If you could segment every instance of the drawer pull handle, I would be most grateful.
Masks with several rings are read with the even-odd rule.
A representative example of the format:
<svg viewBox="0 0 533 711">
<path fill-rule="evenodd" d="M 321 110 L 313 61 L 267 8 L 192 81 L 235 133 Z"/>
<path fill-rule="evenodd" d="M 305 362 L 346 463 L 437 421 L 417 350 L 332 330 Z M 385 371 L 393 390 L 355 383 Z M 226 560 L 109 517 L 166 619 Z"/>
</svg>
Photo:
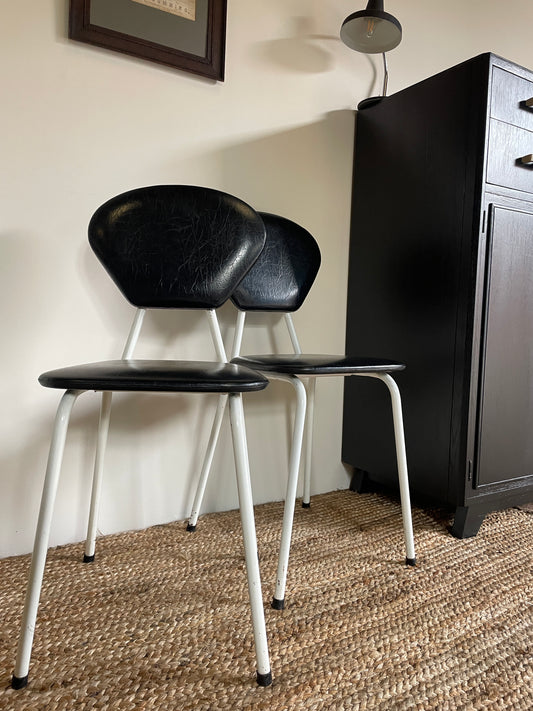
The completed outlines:
<svg viewBox="0 0 533 711">
<path fill-rule="evenodd" d="M 524 156 L 520 159 L 521 163 L 528 165 L 533 163 L 533 154 L 529 154 Z"/>
<path fill-rule="evenodd" d="M 525 105 L 530 108 L 533 107 L 533 97 L 531 98 L 530 98 L 525 101 Z"/>
</svg>

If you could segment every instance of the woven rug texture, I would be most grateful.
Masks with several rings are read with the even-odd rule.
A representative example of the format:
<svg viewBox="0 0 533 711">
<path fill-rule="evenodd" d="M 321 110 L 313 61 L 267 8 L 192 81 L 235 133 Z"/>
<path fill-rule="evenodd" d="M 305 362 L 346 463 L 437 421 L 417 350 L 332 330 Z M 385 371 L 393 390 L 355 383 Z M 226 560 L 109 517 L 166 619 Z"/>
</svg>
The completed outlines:
<svg viewBox="0 0 533 711">
<path fill-rule="evenodd" d="M 339 491 L 313 497 L 311 509 L 296 508 L 285 611 L 275 611 L 269 605 L 275 579 L 282 503 L 256 506 L 256 522 L 274 684 L 268 688 L 257 687 L 239 514 L 235 511 L 203 516 L 194 535 L 180 522 L 98 539 L 95 563 L 82 564 L 82 545 L 67 545 L 49 551 L 27 688 L 16 692 L 10 686 L 30 556 L 0 559 L 0 710 L 9 711 L 92 709 L 209 711 L 240 710 L 396 710 L 445 711 L 453 709 L 531 711 L 533 704 L 533 514 L 514 508 L 488 515 L 475 539 L 457 540 L 448 533 L 449 518 L 442 510 L 413 510 L 418 567 L 406 567 L 399 503 L 382 495 Z"/>
</svg>

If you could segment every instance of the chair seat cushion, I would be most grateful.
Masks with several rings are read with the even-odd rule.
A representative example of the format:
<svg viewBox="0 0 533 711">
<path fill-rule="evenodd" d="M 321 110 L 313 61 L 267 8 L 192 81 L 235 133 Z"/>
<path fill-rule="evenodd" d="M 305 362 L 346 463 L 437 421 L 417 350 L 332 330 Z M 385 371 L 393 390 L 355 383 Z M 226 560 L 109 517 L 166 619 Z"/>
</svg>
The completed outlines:
<svg viewBox="0 0 533 711">
<path fill-rule="evenodd" d="M 64 389 L 106 391 L 147 391 L 170 392 L 210 392 L 223 393 L 256 391 L 264 389 L 268 383 L 267 379 L 251 369 L 233 364 L 212 362 L 161 360 L 135 360 L 112 360 L 72 366 L 46 372 L 39 377 L 39 382 L 46 387 Z"/>
<path fill-rule="evenodd" d="M 230 362 L 254 368 L 262 372 L 266 372 L 307 376 L 332 375 L 346 375 L 369 372 L 390 372 L 403 370 L 406 366 L 401 362 L 385 359 L 337 355 L 299 354 L 276 354 L 272 355 L 249 355 L 235 358 Z"/>
</svg>

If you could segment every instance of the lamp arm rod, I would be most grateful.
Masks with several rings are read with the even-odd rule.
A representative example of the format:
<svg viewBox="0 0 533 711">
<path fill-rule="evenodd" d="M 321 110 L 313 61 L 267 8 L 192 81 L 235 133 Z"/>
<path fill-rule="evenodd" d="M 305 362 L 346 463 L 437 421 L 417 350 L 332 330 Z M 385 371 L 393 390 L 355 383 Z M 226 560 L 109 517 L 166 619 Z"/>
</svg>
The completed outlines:
<svg viewBox="0 0 533 711">
<path fill-rule="evenodd" d="M 388 68 L 387 63 L 386 54 L 384 51 L 382 55 L 383 56 L 384 74 L 383 86 L 382 95 L 384 98 L 387 94 L 388 78 Z"/>
</svg>

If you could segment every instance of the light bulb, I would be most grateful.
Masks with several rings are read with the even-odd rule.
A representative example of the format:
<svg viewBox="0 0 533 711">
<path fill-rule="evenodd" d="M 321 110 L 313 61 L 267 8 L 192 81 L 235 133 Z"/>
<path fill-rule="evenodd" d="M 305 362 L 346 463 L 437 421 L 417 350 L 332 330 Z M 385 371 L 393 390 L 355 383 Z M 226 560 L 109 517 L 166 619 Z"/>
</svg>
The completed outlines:
<svg viewBox="0 0 533 711">
<path fill-rule="evenodd" d="M 376 21 L 375 18 L 370 17 L 367 21 L 366 32 L 366 37 L 371 39 L 373 35 L 375 30 L 376 25 Z"/>
</svg>

